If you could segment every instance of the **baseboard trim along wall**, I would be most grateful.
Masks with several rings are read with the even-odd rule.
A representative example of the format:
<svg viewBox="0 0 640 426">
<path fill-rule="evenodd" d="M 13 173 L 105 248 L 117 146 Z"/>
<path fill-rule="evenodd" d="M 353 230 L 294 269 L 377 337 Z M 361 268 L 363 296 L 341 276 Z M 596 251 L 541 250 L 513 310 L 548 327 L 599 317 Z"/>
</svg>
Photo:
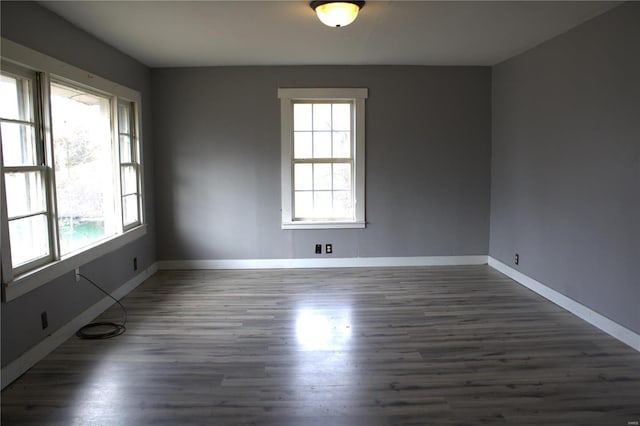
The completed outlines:
<svg viewBox="0 0 640 426">
<path fill-rule="evenodd" d="M 365 267 L 482 265 L 486 264 L 566 310 L 640 352 L 640 335 L 512 268 L 494 258 L 484 255 L 467 256 L 392 257 L 316 259 L 262 259 L 188 260 L 158 261 L 124 284 L 111 294 L 119 300 L 159 270 L 194 269 L 263 269 Z M 1 385 L 3 389 L 73 335 L 80 328 L 91 321 L 111 306 L 114 302 L 109 297 L 105 297 L 33 347 L 1 370 Z"/>
<path fill-rule="evenodd" d="M 3 389 L 23 374 L 38 362 L 75 334 L 80 328 L 90 322 L 116 302 L 106 296 L 87 309 L 82 313 L 44 339 L 22 355 L 1 370 L 1 387 Z M 113 297 L 119 300 L 130 292 L 147 279 L 157 272 L 158 268 L 156 262 L 111 293 Z"/>
<path fill-rule="evenodd" d="M 158 261 L 158 269 L 162 270 L 199 269 L 283 269 L 306 268 L 330 268 L 353 267 L 385 267 L 428 266 L 477 265 L 487 264 L 487 255 L 470 255 L 468 256 L 432 256 L 410 257 L 369 257 L 347 258 L 321 258 L 317 259 L 311 258 L 289 259 L 232 259 L 210 260 L 172 260 Z"/>
<path fill-rule="evenodd" d="M 615 322 L 572 299 L 529 277 L 499 261 L 489 255 L 488 260 L 488 265 L 524 286 L 535 292 L 587 322 L 636 350 L 640 352 L 640 335 Z"/>
</svg>

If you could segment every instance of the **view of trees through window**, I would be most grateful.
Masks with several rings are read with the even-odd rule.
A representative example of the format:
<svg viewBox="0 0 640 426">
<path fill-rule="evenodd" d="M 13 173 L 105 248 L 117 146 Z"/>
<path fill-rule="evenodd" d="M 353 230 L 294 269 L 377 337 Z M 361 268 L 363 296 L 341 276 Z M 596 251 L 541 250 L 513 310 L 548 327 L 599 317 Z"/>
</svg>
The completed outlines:
<svg viewBox="0 0 640 426">
<path fill-rule="evenodd" d="M 60 245 L 62 254 L 71 252 L 116 233 L 116 207 L 114 203 L 113 185 L 114 181 L 113 150 L 111 144 L 111 107 L 109 98 L 59 83 L 51 83 L 51 107 L 55 171 L 55 184 Z"/>
</svg>

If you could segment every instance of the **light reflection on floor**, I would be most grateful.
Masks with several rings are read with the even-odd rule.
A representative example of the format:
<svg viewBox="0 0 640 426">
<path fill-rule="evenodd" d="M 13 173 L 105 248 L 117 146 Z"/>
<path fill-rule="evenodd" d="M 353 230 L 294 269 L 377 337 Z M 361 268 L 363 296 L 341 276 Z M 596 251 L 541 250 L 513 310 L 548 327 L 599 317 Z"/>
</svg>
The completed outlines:
<svg viewBox="0 0 640 426">
<path fill-rule="evenodd" d="M 75 409 L 74 418 L 81 422 L 73 424 L 102 424 L 100 422 L 110 418 L 118 418 L 116 407 L 122 407 L 126 402 L 125 388 L 130 378 L 122 377 L 122 371 L 117 365 L 109 361 L 106 358 L 97 364 L 78 393 L 73 405 Z"/>
<path fill-rule="evenodd" d="M 298 310 L 296 320 L 296 339 L 302 350 L 309 351 L 323 351 L 344 350 L 350 339 L 352 331 L 351 324 L 351 312 L 349 308 L 341 308 L 328 310 L 324 309 L 302 308 Z"/>
<path fill-rule="evenodd" d="M 342 412 L 347 412 L 357 397 L 358 380 L 357 369 L 352 360 L 353 328 L 351 307 L 347 305 L 328 307 L 324 306 L 320 308 L 307 306 L 301 307 L 295 313 L 295 329 L 298 355 L 292 382 L 294 394 L 304 401 L 304 415 L 320 416 L 325 415 L 337 415 Z"/>
</svg>

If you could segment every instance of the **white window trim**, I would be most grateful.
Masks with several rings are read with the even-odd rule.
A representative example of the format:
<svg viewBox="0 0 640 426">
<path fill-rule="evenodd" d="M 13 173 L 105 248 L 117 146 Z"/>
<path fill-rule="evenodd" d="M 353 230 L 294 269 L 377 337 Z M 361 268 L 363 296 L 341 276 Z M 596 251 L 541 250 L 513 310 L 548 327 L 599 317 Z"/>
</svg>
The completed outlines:
<svg viewBox="0 0 640 426">
<path fill-rule="evenodd" d="M 368 96 L 368 89 L 364 88 L 278 88 L 278 96 L 281 101 L 281 152 L 282 220 L 281 225 L 282 229 L 331 229 L 366 228 L 365 211 L 365 101 Z M 293 105 L 295 101 L 349 101 L 354 102 L 355 112 L 355 121 L 354 136 L 355 140 L 354 161 L 354 203 L 355 217 L 354 221 L 293 221 L 292 170 L 293 125 Z"/>
<path fill-rule="evenodd" d="M 138 141 L 139 169 L 139 182 L 142 199 L 140 207 L 140 225 L 130 229 L 124 228 L 122 233 L 105 238 L 88 247 L 42 266 L 14 277 L 8 249 L 5 245 L 9 240 L 6 222 L 7 213 L 5 202 L 0 210 L 1 217 L 2 259 L 2 300 L 6 302 L 17 298 L 83 265 L 122 247 L 146 235 L 147 227 L 144 216 L 144 179 L 142 151 L 141 112 L 139 108 L 141 104 L 141 94 L 137 91 L 103 78 L 1 37 L 1 46 L 2 58 L 7 61 L 32 70 L 49 74 L 60 80 L 67 80 L 77 84 L 84 85 L 93 90 L 103 91 L 119 99 L 124 99 L 135 103 L 138 109 L 137 113 L 136 132 Z M 1 196 L 4 201 L 4 184 L 0 176 L 0 187 L 3 192 Z"/>
</svg>

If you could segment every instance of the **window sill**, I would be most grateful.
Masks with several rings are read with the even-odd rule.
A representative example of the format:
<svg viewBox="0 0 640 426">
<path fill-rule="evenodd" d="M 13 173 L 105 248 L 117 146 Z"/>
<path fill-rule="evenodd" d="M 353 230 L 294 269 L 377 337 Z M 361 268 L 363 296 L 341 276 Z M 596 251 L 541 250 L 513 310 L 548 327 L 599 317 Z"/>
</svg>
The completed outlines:
<svg viewBox="0 0 640 426">
<path fill-rule="evenodd" d="M 366 222 L 286 222 L 282 224 L 282 229 L 351 229 L 361 229 L 366 227 Z"/>
<path fill-rule="evenodd" d="M 18 276 L 8 283 L 3 283 L 2 288 L 2 301 L 7 302 L 11 301 L 83 265 L 122 247 L 132 242 L 145 235 L 147 230 L 147 225 L 143 224 L 124 233 L 102 241 L 91 247 L 79 252 L 69 255 L 69 256 Z"/>
</svg>

